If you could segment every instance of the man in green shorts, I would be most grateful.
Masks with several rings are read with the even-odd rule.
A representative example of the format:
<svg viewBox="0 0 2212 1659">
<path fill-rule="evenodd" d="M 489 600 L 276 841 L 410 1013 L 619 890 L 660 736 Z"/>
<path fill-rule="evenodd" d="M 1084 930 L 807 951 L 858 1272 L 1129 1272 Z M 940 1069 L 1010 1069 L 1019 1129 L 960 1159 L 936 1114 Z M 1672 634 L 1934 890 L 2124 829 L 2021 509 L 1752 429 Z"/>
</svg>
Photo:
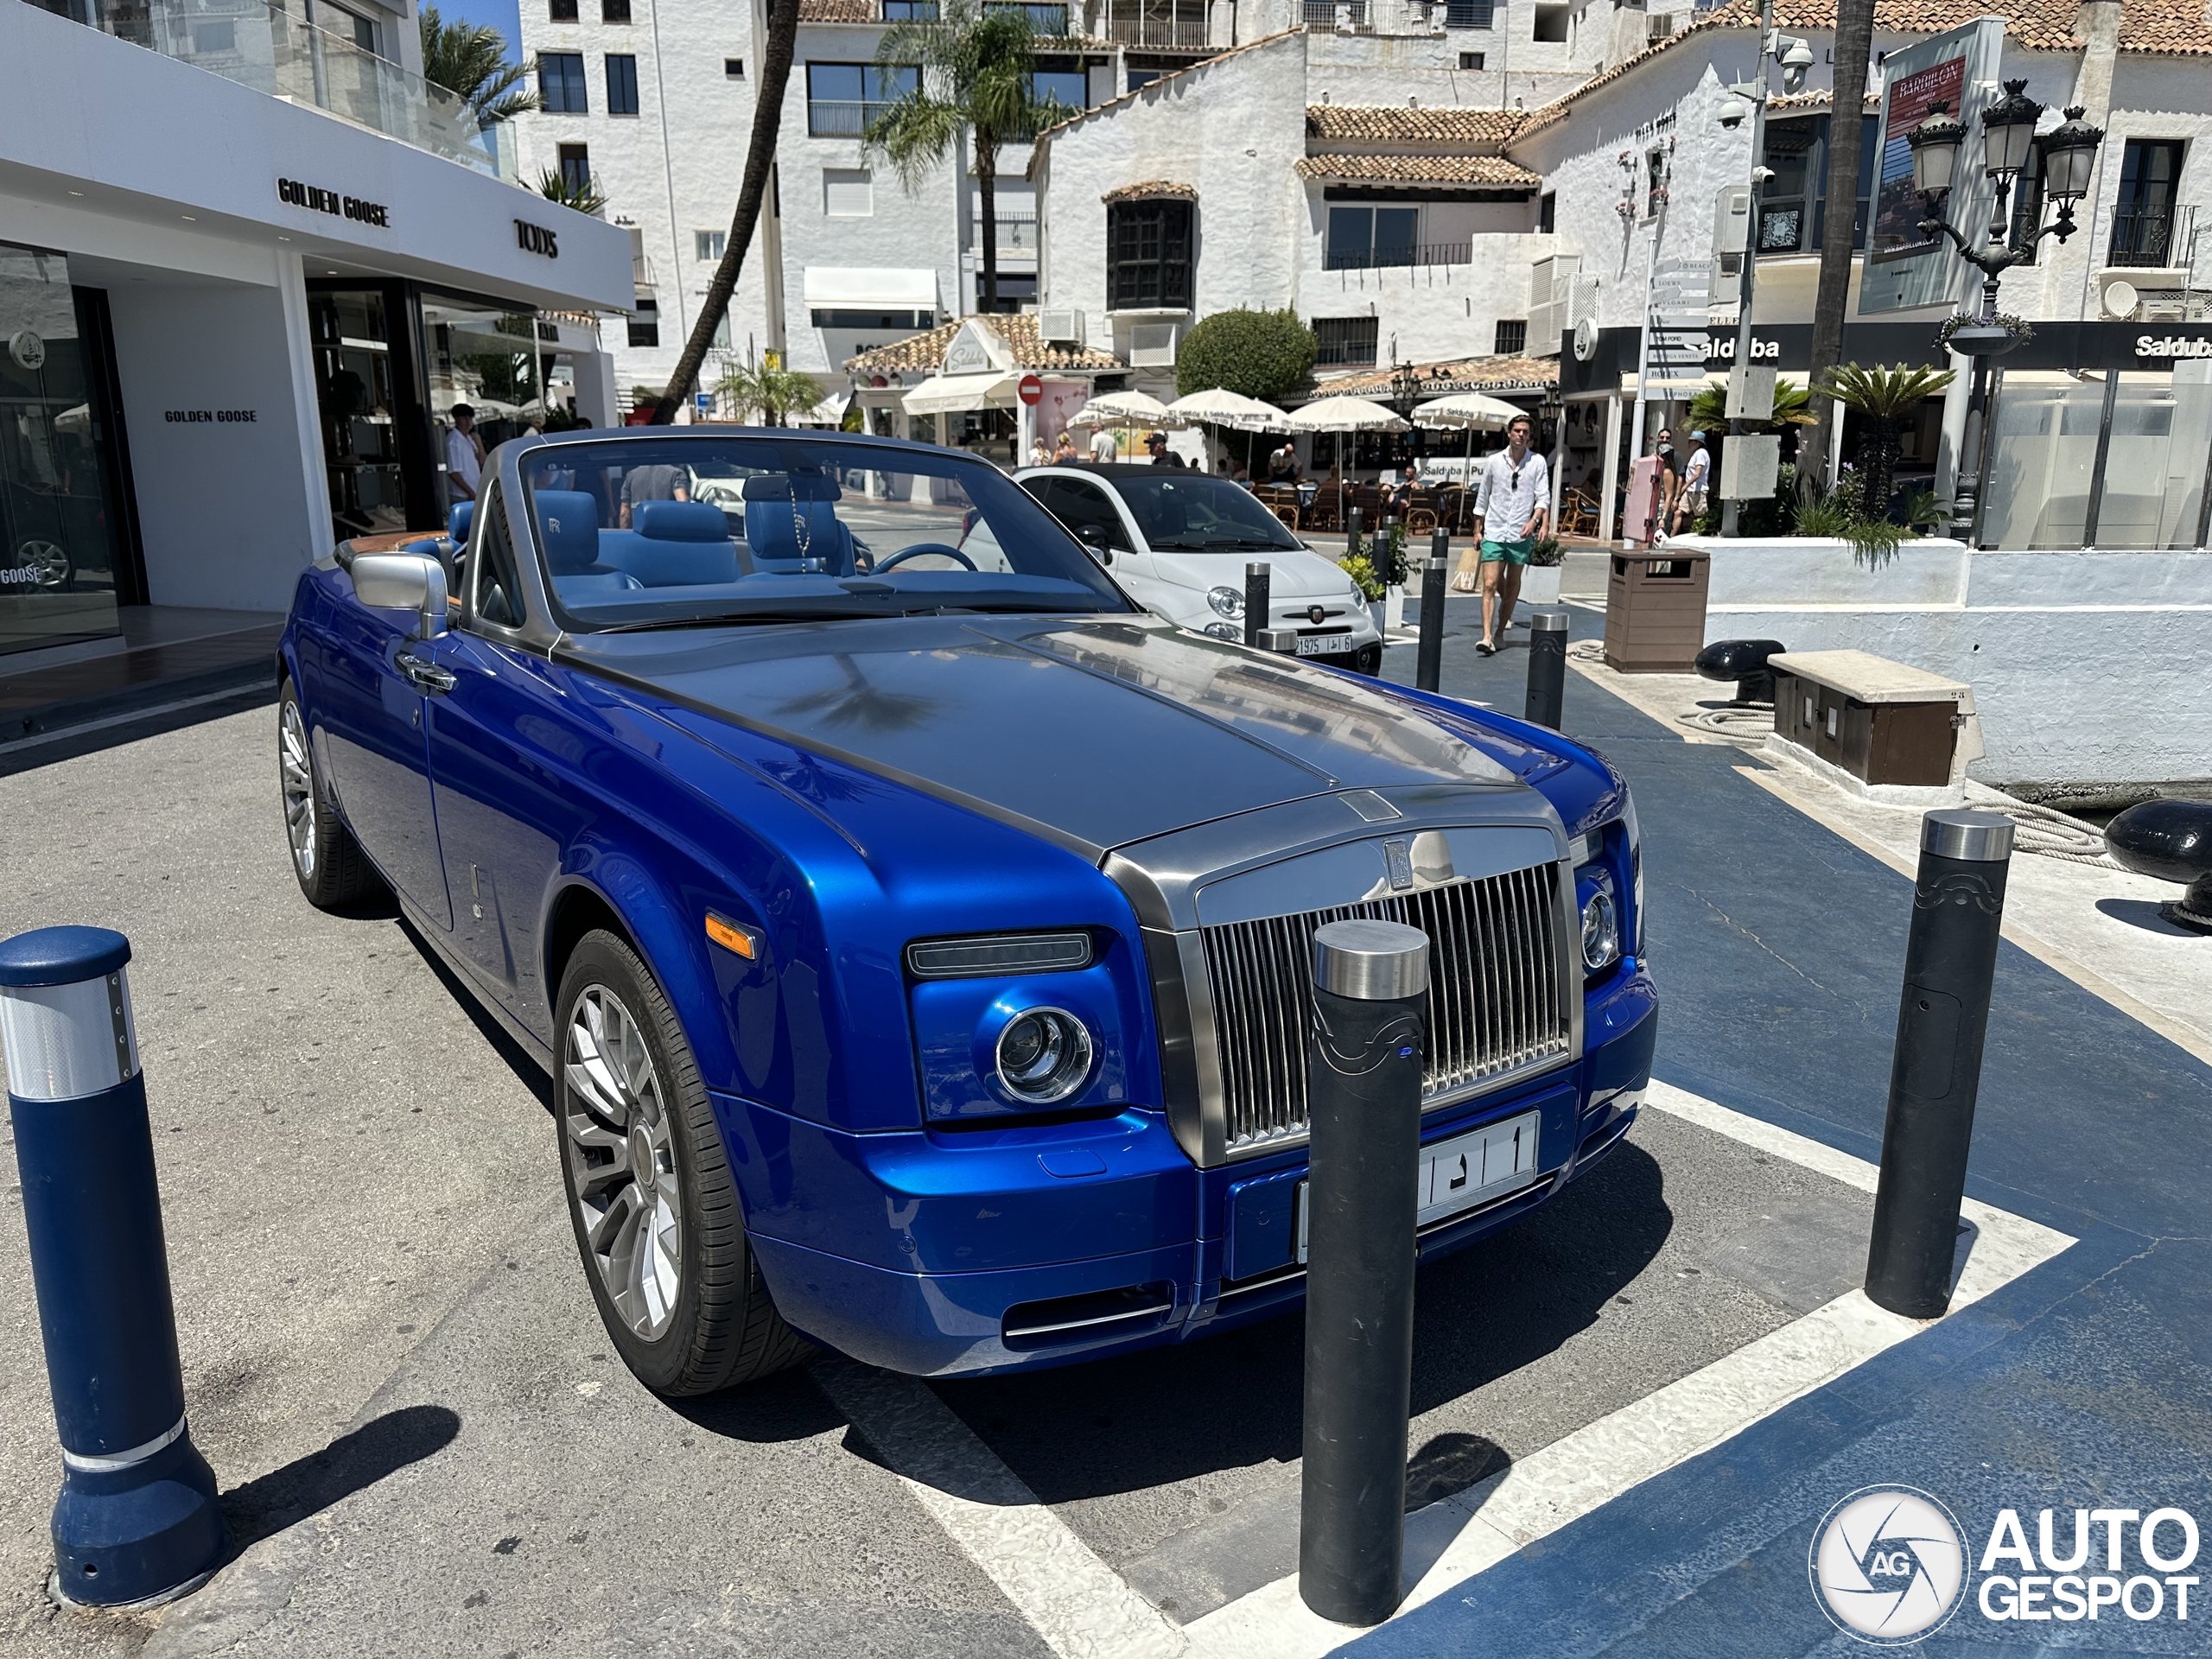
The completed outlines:
<svg viewBox="0 0 2212 1659">
<path fill-rule="evenodd" d="M 1531 417 L 1522 414 L 1508 424 L 1509 448 L 1488 456 L 1478 483 L 1476 512 L 1480 548 L 1484 634 L 1477 647 L 1483 655 L 1494 655 L 1510 624 L 1521 587 L 1522 572 L 1533 554 L 1535 540 L 1544 533 L 1548 518 L 1549 480 L 1545 458 L 1529 448 L 1534 428 Z"/>
</svg>

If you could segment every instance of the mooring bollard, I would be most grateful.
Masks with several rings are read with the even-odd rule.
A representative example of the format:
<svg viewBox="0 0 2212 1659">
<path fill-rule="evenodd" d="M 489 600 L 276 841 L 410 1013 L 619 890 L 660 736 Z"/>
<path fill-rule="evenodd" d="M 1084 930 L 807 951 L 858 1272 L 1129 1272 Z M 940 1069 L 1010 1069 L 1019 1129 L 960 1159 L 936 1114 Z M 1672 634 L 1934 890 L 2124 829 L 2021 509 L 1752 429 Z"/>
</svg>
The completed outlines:
<svg viewBox="0 0 2212 1659">
<path fill-rule="evenodd" d="M 1534 612 L 1529 618 L 1531 641 L 1524 719 L 1556 731 L 1561 728 L 1569 618 L 1565 612 Z"/>
<path fill-rule="evenodd" d="M 1936 1318 L 1947 1312 L 2014 829 L 2012 818 L 1991 813 L 1947 809 L 1925 814 L 1866 1283 L 1867 1297 L 1886 1310 L 1918 1319 Z"/>
<path fill-rule="evenodd" d="M 51 1522 L 60 1595 L 77 1603 L 112 1605 L 163 1601 L 195 1587 L 219 1563 L 225 1543 L 214 1473 L 189 1439 L 150 1130 L 124 972 L 131 950 L 122 934 L 95 927 L 49 927 L 0 942 L 0 1031 L 35 1284 L 65 1472 Z"/>
<path fill-rule="evenodd" d="M 1246 564 L 1244 598 L 1244 644 L 1256 645 L 1258 632 L 1268 627 L 1270 601 L 1271 565 L 1266 561 L 1253 561 Z"/>
<path fill-rule="evenodd" d="M 1424 566 L 1416 664 L 1416 689 L 1433 692 L 1440 690 L 1441 654 L 1446 601 L 1447 564 L 1446 532 L 1439 529 L 1432 545 L 1432 551 Z"/>
<path fill-rule="evenodd" d="M 1376 919 L 1328 923 L 1314 933 L 1315 1024 L 1308 1042 L 1309 1186 L 1306 1198 L 1308 1242 L 1300 1596 L 1315 1613 L 1341 1623 L 1369 1626 L 1386 1619 L 1400 1603 L 1413 1331 L 1424 999 L 1428 982 L 1428 938 L 1417 928 Z"/>
</svg>

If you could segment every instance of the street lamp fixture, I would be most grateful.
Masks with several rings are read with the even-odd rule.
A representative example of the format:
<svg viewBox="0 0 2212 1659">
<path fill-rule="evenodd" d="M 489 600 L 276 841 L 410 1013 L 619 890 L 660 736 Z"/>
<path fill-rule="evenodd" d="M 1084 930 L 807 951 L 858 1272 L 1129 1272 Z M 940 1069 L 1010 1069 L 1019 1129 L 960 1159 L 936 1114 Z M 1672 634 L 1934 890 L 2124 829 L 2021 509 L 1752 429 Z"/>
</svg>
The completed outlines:
<svg viewBox="0 0 2212 1659">
<path fill-rule="evenodd" d="M 2034 130 L 2045 108 L 2025 96 L 2025 80 L 2004 82 L 2005 96 L 1983 112 L 1986 173 L 1995 183 L 1993 214 L 1985 242 L 1978 246 L 1951 226 L 1943 215 L 1943 202 L 1955 184 L 1966 129 L 1939 103 L 1906 137 L 1911 150 L 1914 187 L 1929 213 L 1918 229 L 1931 240 L 1939 234 L 1949 240 L 1961 257 L 1983 273 L 1980 315 L 1952 333 L 1951 348 L 1974 359 L 1974 367 L 1967 411 L 1967 435 L 1952 516 L 1973 526 L 1980 481 L 1988 358 L 2012 349 L 2015 338 L 1998 320 L 1997 303 L 2002 273 L 2032 258 L 2036 244 L 2046 235 L 2064 242 L 2075 231 L 2074 204 L 2089 191 L 2103 130 L 2083 124 L 2081 107 L 2069 108 L 2064 123 L 2038 141 Z M 2007 208 L 2012 186 L 2040 147 L 2047 195 L 2057 202 L 2057 213 L 2050 225 L 2016 226 Z"/>
</svg>

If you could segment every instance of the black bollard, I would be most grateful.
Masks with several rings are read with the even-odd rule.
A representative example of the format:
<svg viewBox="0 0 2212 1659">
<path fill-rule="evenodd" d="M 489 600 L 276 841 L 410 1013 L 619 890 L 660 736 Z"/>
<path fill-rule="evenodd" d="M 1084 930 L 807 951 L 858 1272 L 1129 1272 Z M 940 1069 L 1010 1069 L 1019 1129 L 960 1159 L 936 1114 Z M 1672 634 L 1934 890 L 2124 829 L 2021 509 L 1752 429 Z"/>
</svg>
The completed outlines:
<svg viewBox="0 0 2212 1659">
<path fill-rule="evenodd" d="M 1563 612 L 1533 612 L 1529 619 L 1531 638 L 1524 719 L 1554 730 L 1561 729 L 1569 617 Z"/>
<path fill-rule="evenodd" d="M 1346 541 L 1345 557 L 1351 557 L 1360 551 L 1362 518 L 1362 509 L 1355 506 L 1350 508 L 1346 518 Z"/>
<path fill-rule="evenodd" d="M 2014 829 L 2012 819 L 1995 814 L 1948 809 L 1925 814 L 1865 1290 L 1876 1305 L 1909 1318 L 1933 1319 L 1947 1312 Z"/>
<path fill-rule="evenodd" d="M 1257 645 L 1259 632 L 1269 626 L 1268 615 L 1270 601 L 1271 566 L 1267 561 L 1255 561 L 1247 563 L 1245 575 L 1244 606 L 1244 643 L 1248 645 Z"/>
<path fill-rule="evenodd" d="M 67 1601 L 110 1606 L 163 1601 L 196 1587 L 222 1559 L 225 1535 L 213 1471 L 189 1438 L 149 1123 L 125 974 L 130 948 L 122 934 L 93 927 L 48 927 L 0 943 L 0 1029 L 34 1281 L 63 1465 L 63 1484 L 51 1519 L 58 1590 Z"/>
<path fill-rule="evenodd" d="M 1306 1198 L 1308 1245 L 1300 1595 L 1313 1611 L 1339 1623 L 1370 1626 L 1388 1618 L 1400 1602 L 1414 1308 L 1424 1001 L 1428 982 L 1428 939 L 1420 930 L 1396 923 L 1362 919 L 1326 924 L 1314 933 L 1315 1020 L 1308 1046 L 1309 1185 Z"/>
<path fill-rule="evenodd" d="M 1432 551 L 1424 566 L 1419 624 L 1416 671 L 1417 689 L 1433 692 L 1440 690 L 1440 666 L 1447 589 L 1446 536 L 1440 528 L 1433 539 Z"/>
</svg>

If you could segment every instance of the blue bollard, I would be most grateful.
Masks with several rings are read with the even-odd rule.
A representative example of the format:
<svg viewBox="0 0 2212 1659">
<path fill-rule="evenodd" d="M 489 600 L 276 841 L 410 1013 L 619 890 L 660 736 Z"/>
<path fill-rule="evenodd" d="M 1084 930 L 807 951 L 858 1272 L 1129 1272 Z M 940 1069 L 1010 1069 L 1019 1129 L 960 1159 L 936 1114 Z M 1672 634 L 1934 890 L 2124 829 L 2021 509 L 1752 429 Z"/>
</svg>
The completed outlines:
<svg viewBox="0 0 2212 1659">
<path fill-rule="evenodd" d="M 62 1599 L 103 1606 L 156 1604 L 195 1589 L 219 1563 L 226 1544 L 213 1471 L 189 1439 L 150 1130 L 124 972 L 131 950 L 123 935 L 105 929 L 54 926 L 0 943 L 0 1055 L 4 1057 L 33 1270 L 65 1473 L 51 1523 Z"/>
</svg>

